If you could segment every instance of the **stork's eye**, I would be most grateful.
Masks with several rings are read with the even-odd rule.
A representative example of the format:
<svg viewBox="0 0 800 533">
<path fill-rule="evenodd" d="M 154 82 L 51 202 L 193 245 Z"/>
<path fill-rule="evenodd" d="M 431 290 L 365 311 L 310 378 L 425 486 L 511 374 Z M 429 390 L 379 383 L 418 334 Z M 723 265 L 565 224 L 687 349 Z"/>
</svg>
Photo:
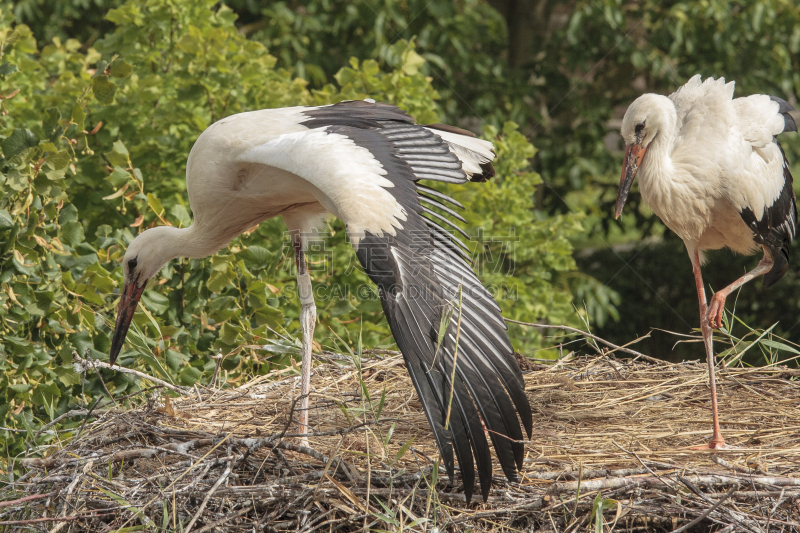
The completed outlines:
<svg viewBox="0 0 800 533">
<path fill-rule="evenodd" d="M 645 121 L 643 121 L 643 122 L 636 125 L 635 128 L 635 133 L 639 134 L 644 129 L 645 125 Z"/>
<path fill-rule="evenodd" d="M 135 268 L 137 265 L 137 258 L 133 258 L 128 261 L 128 268 L 129 272 L 132 272 Z"/>
</svg>

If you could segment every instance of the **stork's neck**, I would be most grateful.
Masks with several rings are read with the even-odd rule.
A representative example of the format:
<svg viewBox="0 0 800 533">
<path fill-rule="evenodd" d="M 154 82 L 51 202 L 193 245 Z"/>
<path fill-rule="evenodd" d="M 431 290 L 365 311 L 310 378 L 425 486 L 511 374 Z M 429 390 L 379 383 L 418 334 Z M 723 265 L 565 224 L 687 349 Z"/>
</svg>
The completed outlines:
<svg viewBox="0 0 800 533">
<path fill-rule="evenodd" d="M 142 266 L 144 275 L 147 280 L 161 269 L 167 262 L 177 257 L 196 258 L 201 258 L 211 255 L 219 250 L 227 244 L 228 240 L 215 239 L 213 234 L 205 233 L 199 230 L 197 225 L 193 225 L 188 228 L 177 228 L 169 226 L 161 226 L 149 229 L 136 237 L 129 247 L 126 253 L 126 258 L 137 257 L 138 264 Z"/>
<path fill-rule="evenodd" d="M 637 176 L 642 193 L 646 202 L 649 203 L 648 194 L 654 188 L 667 185 L 674 172 L 673 162 L 671 156 L 674 146 L 677 133 L 677 112 L 671 100 L 665 98 L 659 102 L 658 127 L 657 133 L 648 146 L 644 160 Z"/>
</svg>

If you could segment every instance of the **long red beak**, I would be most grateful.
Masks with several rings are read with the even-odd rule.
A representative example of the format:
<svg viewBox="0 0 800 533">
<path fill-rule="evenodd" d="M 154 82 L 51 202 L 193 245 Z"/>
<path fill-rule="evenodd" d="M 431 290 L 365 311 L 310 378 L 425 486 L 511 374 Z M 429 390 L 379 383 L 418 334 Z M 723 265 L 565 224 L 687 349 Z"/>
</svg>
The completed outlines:
<svg viewBox="0 0 800 533">
<path fill-rule="evenodd" d="M 615 211 L 615 219 L 619 217 L 626 201 L 635 176 L 644 158 L 647 148 L 639 144 L 634 144 L 626 147 L 623 169 L 622 170 Z"/>
<path fill-rule="evenodd" d="M 140 298 L 147 284 L 145 280 L 141 287 L 135 280 L 131 282 L 127 281 L 122 291 L 115 328 L 112 340 L 110 355 L 110 363 L 114 364 L 122 348 L 131 322 L 134 315 Z"/>
</svg>

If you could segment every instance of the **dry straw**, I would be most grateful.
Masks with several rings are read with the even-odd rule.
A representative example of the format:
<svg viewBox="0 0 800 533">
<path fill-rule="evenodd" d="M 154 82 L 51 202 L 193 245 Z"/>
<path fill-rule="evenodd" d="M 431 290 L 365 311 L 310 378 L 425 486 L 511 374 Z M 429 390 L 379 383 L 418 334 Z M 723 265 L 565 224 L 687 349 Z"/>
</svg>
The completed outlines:
<svg viewBox="0 0 800 533">
<path fill-rule="evenodd" d="M 711 434 L 706 365 L 617 359 L 611 356 L 565 357 L 551 365 L 520 358 L 535 421 L 521 477 L 515 484 L 505 481 L 498 468 L 489 502 L 476 501 L 466 507 L 458 478 L 452 485 L 439 467 L 437 449 L 399 354 L 385 352 L 358 360 L 331 353 L 319 354 L 312 381 L 310 447 L 300 447 L 296 432 L 298 377 L 267 375 L 238 388 L 151 389 L 133 408 L 113 407 L 96 413 L 79 434 L 50 447 L 31 450 L 31 457 L 16 460 L 26 473 L 0 492 L 0 524 L 8 531 L 178 531 L 199 533 L 209 531 L 470 531 L 800 531 L 800 404 L 799 371 L 781 367 L 721 369 L 719 379 L 722 423 L 726 440 L 737 449 L 708 453 L 685 449 L 704 442 Z M 94 363 L 78 358 L 76 363 L 87 369 Z M 87 411 L 75 411 L 78 421 Z"/>
</svg>

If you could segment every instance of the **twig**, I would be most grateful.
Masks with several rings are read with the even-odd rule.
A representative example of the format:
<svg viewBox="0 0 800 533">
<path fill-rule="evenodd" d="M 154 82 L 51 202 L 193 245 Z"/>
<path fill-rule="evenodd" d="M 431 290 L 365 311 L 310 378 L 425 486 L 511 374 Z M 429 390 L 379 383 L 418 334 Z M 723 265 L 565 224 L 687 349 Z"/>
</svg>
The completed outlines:
<svg viewBox="0 0 800 533">
<path fill-rule="evenodd" d="M 213 529 L 216 527 L 226 523 L 235 518 L 241 517 L 249 512 L 253 508 L 253 504 L 251 502 L 249 505 L 214 522 L 212 522 L 204 526 L 195 533 L 204 533 Z"/>
<path fill-rule="evenodd" d="M 89 418 L 94 410 L 99 404 L 103 397 L 99 397 L 95 402 L 90 408 L 83 421 L 75 437 L 76 441 L 80 437 L 88 422 Z M 75 352 L 72 353 L 75 354 Z"/>
<path fill-rule="evenodd" d="M 102 514 L 94 514 L 76 515 L 64 517 L 49 517 L 32 519 L 22 520 L 0 521 L 0 526 L 26 525 L 47 522 L 53 522 L 70 521 L 84 519 L 91 519 L 114 515 L 114 513 L 104 513 Z"/>
<path fill-rule="evenodd" d="M 208 492 L 202 502 L 197 511 L 185 529 L 185 533 L 190 533 L 190 532 L 196 521 L 201 515 L 212 495 L 227 478 L 231 472 L 231 462 L 229 462 L 224 472 Z"/>
<path fill-rule="evenodd" d="M 176 386 L 162 380 L 139 371 L 116 365 L 112 365 L 101 361 L 89 360 L 80 357 L 76 351 L 73 351 L 73 361 L 76 366 L 76 372 L 81 373 L 85 367 L 98 368 L 103 368 L 133 375 L 143 379 L 148 380 L 185 396 L 191 396 L 191 391 L 188 387 Z"/>
<path fill-rule="evenodd" d="M 695 484 L 722 485 L 739 484 L 745 481 L 762 485 L 783 487 L 792 486 L 800 486 L 800 478 L 756 477 L 749 477 L 743 478 L 725 475 L 699 475 L 685 476 L 681 478 Z M 664 481 L 657 477 L 619 477 L 606 479 L 584 480 L 581 484 L 581 490 L 588 490 L 615 489 L 638 486 L 654 486 L 667 485 Z M 555 483 L 547 492 L 556 493 L 577 491 L 577 482 Z"/>
<path fill-rule="evenodd" d="M 32 495 L 13 500 L 0 502 L 0 507 L 4 507 L 11 506 L 39 499 L 46 498 L 57 495 L 59 491 L 55 490 L 46 494 L 40 494 Z"/>
<path fill-rule="evenodd" d="M 747 468 L 736 465 L 724 460 L 720 456 L 712 455 L 712 460 L 718 464 L 730 470 L 747 474 L 752 474 L 753 472 L 752 470 Z"/>
<path fill-rule="evenodd" d="M 85 409 L 79 409 L 66 412 L 50 422 L 41 427 L 34 436 L 34 440 L 39 437 L 40 434 L 59 422 L 66 418 L 77 416 L 81 416 L 90 414 L 93 411 Z M 104 414 L 112 409 L 104 409 L 96 412 L 96 414 Z"/>
<path fill-rule="evenodd" d="M 711 507 L 694 520 L 683 526 L 682 526 L 671 533 L 680 533 L 687 530 L 700 522 L 708 516 L 724 503 L 735 491 L 737 487 L 734 487 L 720 499 Z"/>
<path fill-rule="evenodd" d="M 674 489 L 674 487 L 672 487 L 657 473 L 653 470 L 648 467 L 636 453 L 629 451 L 625 449 L 616 442 L 612 441 L 615 446 L 624 452 L 635 457 L 638 462 L 645 468 L 654 476 L 661 480 L 665 485 L 669 486 Z"/>
</svg>

